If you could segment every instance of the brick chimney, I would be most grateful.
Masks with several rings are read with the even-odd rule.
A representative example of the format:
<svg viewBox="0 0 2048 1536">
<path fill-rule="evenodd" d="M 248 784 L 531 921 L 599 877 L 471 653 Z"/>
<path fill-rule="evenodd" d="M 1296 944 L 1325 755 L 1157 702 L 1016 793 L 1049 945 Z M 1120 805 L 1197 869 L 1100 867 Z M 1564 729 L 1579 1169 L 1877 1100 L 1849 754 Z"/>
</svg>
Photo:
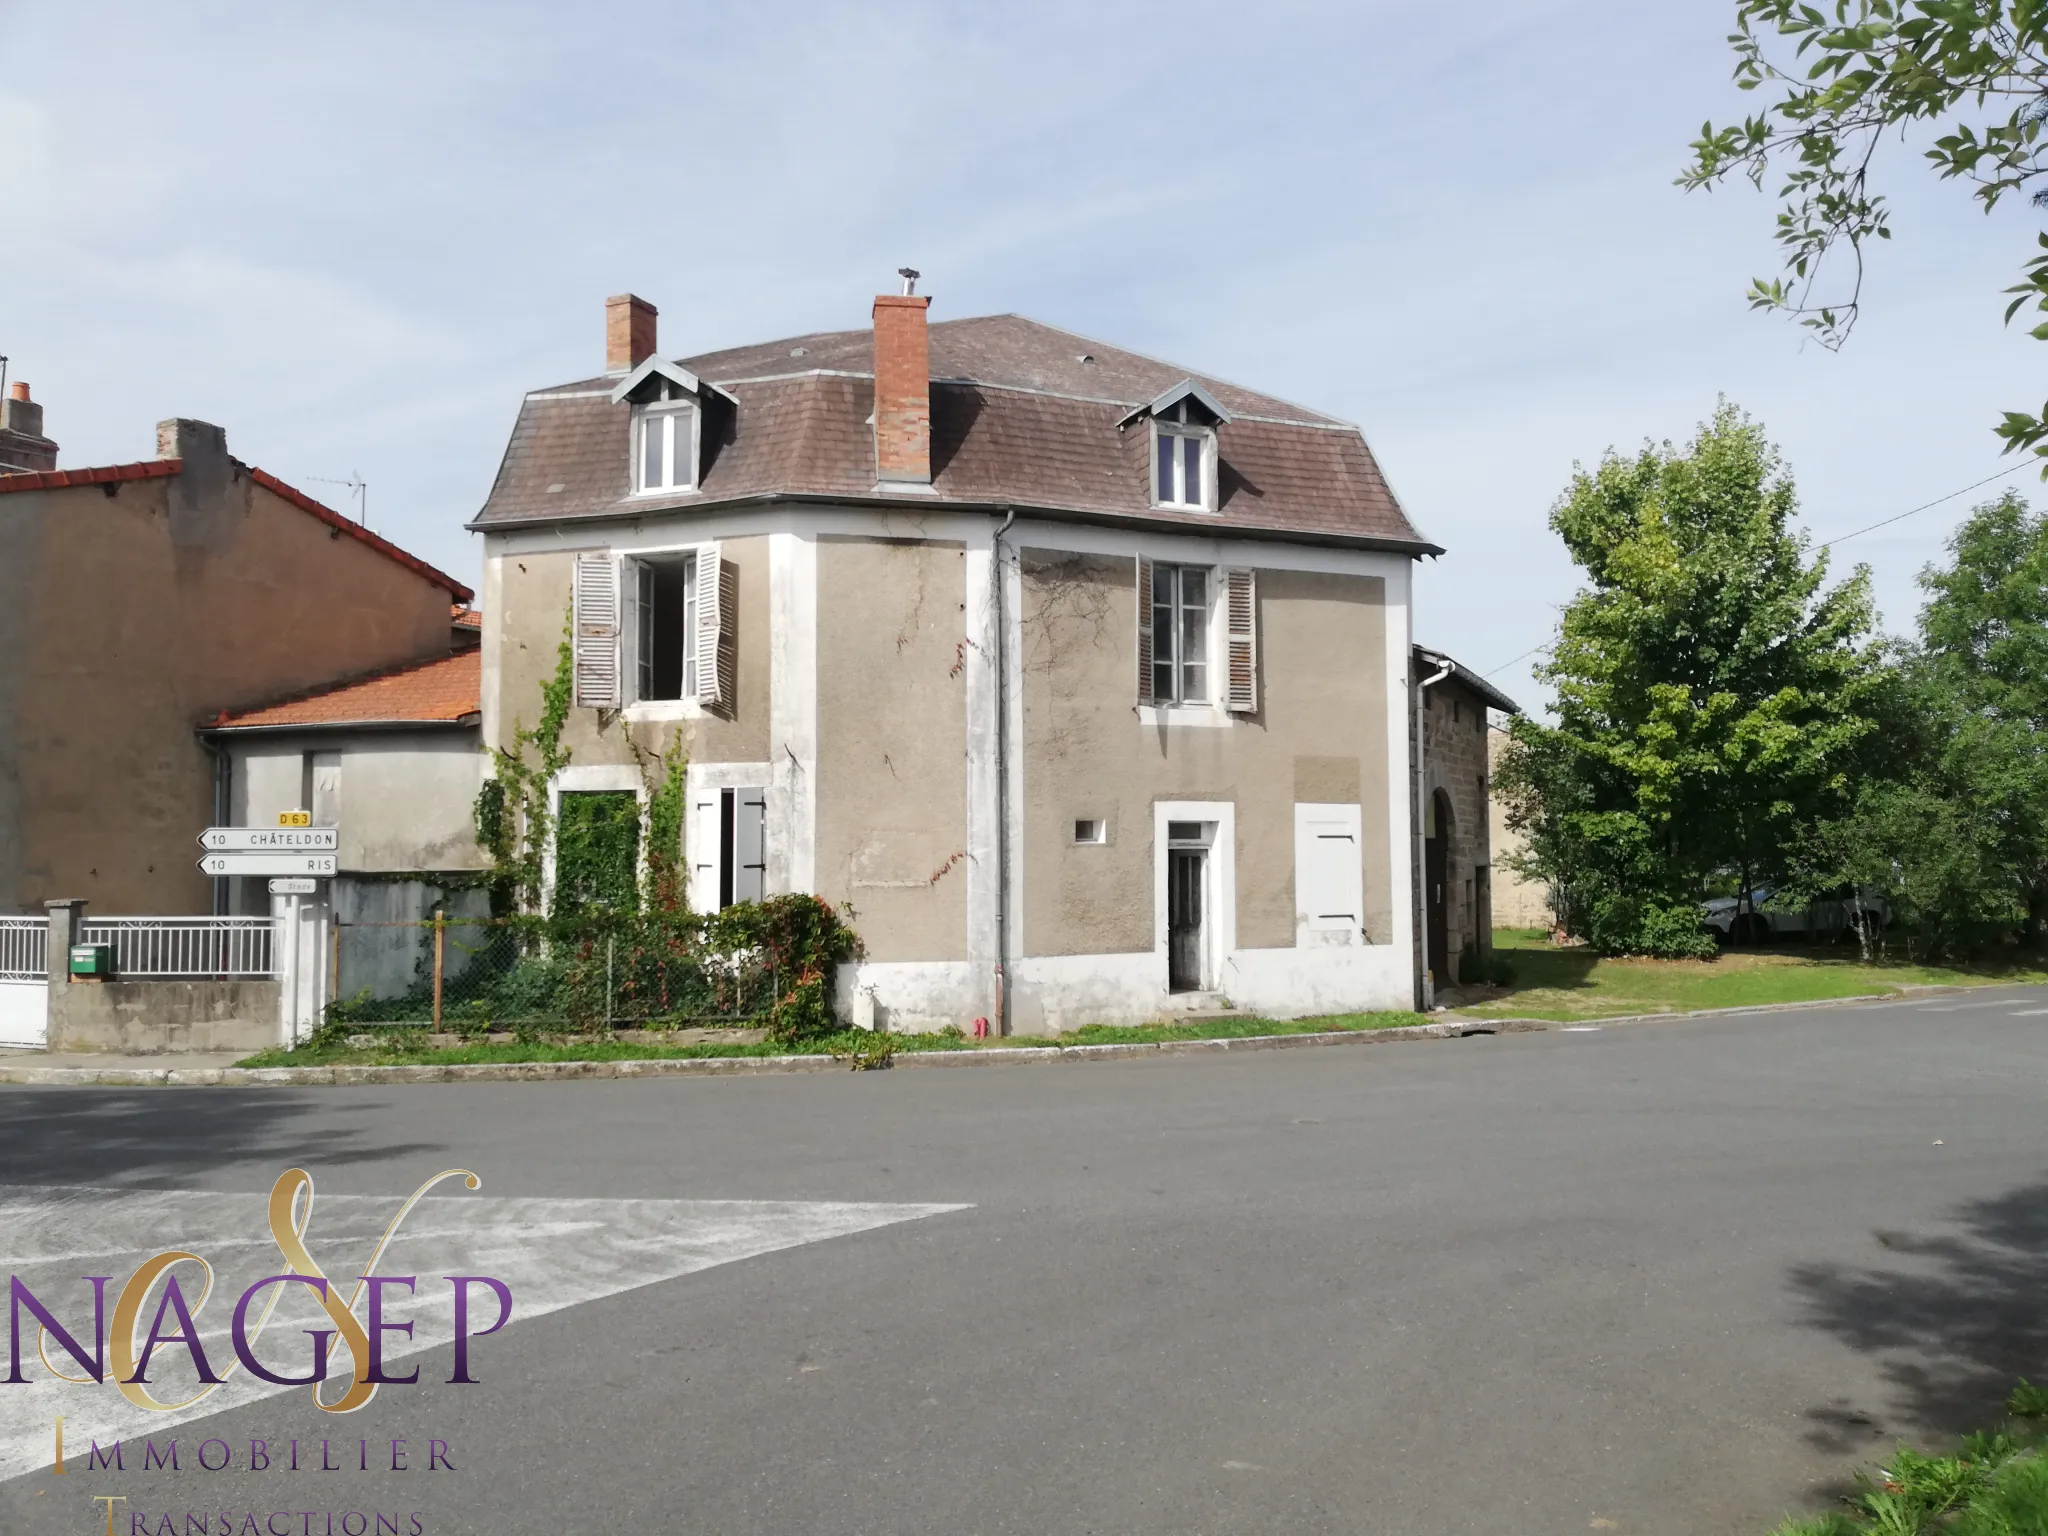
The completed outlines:
<svg viewBox="0 0 2048 1536">
<path fill-rule="evenodd" d="M 875 383 L 874 433 L 878 482 L 928 486 L 931 481 L 931 415 L 927 320 L 928 296 L 877 295 L 873 307 Z"/>
<path fill-rule="evenodd" d="M 31 400 L 30 388 L 26 382 L 16 381 L 9 386 L 7 398 L 0 402 L 0 473 L 55 470 L 59 444 L 43 436 L 43 407 Z"/>
<path fill-rule="evenodd" d="M 657 351 L 657 308 L 649 302 L 631 293 L 609 297 L 606 302 L 606 318 L 607 372 L 615 374 L 628 373 Z"/>
</svg>

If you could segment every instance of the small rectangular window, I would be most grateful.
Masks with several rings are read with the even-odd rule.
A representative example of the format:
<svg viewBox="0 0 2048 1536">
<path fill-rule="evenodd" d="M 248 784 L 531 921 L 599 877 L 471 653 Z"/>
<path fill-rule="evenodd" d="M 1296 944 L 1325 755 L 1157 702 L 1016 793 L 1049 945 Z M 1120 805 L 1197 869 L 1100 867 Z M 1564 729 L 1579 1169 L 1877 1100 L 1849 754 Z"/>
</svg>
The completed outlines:
<svg viewBox="0 0 2048 1536">
<path fill-rule="evenodd" d="M 1214 440 L 1213 431 L 1206 427 L 1154 422 L 1156 436 L 1154 502 L 1158 506 L 1210 510 L 1208 460 Z"/>
<path fill-rule="evenodd" d="M 637 408 L 634 415 L 635 449 L 636 492 L 692 488 L 695 483 L 695 413 L 691 404 L 659 402 Z"/>
<path fill-rule="evenodd" d="M 697 676 L 697 557 L 693 554 L 675 558 L 636 561 L 638 677 L 637 698 L 656 702 L 695 696 Z"/>
<path fill-rule="evenodd" d="M 1167 829 L 1169 843 L 1190 843 L 1199 844 L 1205 841 L 1204 834 L 1205 824 L 1198 821 L 1169 821 Z"/>
<path fill-rule="evenodd" d="M 1205 567 L 1154 565 L 1152 582 L 1153 696 L 1162 703 L 1209 703 L 1207 660 L 1209 640 L 1209 572 Z"/>
<path fill-rule="evenodd" d="M 1074 822 L 1073 840 L 1075 844 L 1102 844 L 1106 842 L 1106 822 L 1100 819 L 1079 819 Z"/>
</svg>

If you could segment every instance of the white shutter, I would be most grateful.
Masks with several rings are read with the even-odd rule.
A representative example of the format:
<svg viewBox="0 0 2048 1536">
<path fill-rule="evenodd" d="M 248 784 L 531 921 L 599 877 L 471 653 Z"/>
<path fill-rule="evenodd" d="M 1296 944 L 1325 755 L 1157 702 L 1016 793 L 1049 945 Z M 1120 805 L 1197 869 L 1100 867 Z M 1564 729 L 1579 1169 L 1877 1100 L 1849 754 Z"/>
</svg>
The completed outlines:
<svg viewBox="0 0 2048 1536">
<path fill-rule="evenodd" d="M 697 697 L 701 704 L 731 711 L 736 696 L 736 571 L 722 559 L 720 544 L 701 546 L 696 555 L 696 630 L 691 637 L 696 663 Z"/>
<path fill-rule="evenodd" d="M 1137 699 L 1140 704 L 1151 704 L 1154 700 L 1153 682 L 1154 640 L 1152 625 L 1153 603 L 1153 563 L 1148 557 L 1136 556 L 1136 599 L 1137 617 L 1136 640 L 1138 684 Z"/>
<path fill-rule="evenodd" d="M 1345 944 L 1363 941 L 1362 807 L 1356 804 L 1295 804 L 1295 862 L 1298 944 Z"/>
<path fill-rule="evenodd" d="M 1258 709 L 1257 612 L 1255 571 L 1234 567 L 1224 572 L 1226 588 L 1227 655 L 1225 701 L 1227 711 L 1239 713 L 1256 713 Z"/>
<path fill-rule="evenodd" d="M 765 887 L 765 790 L 760 788 L 740 788 L 733 791 L 734 821 L 733 850 L 734 864 L 732 886 L 734 902 L 759 902 L 763 898 Z"/>
<path fill-rule="evenodd" d="M 620 702 L 619 608 L 618 563 L 609 553 L 576 555 L 574 564 L 573 617 L 574 704 L 581 707 L 616 708 Z"/>
</svg>

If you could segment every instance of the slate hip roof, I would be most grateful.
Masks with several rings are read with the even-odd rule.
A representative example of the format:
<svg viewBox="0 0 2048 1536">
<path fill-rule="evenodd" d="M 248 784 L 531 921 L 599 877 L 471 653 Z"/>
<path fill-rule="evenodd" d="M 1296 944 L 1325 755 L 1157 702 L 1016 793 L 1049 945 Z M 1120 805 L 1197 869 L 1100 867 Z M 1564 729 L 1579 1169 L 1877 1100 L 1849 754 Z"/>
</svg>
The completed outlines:
<svg viewBox="0 0 2048 1536">
<path fill-rule="evenodd" d="M 1014 315 L 937 322 L 930 326 L 932 496 L 878 491 L 873 440 L 873 333 L 868 329 L 808 335 L 678 361 L 739 404 L 707 411 L 703 473 L 696 490 L 633 495 L 629 477 L 630 406 L 610 402 L 618 378 L 604 375 L 527 394 L 490 496 L 470 527 L 484 530 L 782 499 L 1017 510 L 1119 524 L 1170 525 L 1240 535 L 1391 549 L 1414 556 L 1442 553 L 1415 529 L 1395 500 L 1359 428 L 1302 407 Z M 1192 376 L 1233 414 L 1218 433 L 1218 506 L 1215 512 L 1167 510 L 1151 506 L 1150 435 L 1140 422 L 1118 429 L 1132 411 Z"/>
</svg>

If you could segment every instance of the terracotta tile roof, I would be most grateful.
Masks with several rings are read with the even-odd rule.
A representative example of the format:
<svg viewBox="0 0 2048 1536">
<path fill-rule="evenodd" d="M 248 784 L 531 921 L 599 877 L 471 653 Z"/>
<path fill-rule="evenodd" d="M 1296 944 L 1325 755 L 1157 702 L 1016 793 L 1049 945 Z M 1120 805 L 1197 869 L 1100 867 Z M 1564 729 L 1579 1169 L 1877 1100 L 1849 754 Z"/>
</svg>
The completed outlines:
<svg viewBox="0 0 2048 1536">
<path fill-rule="evenodd" d="M 480 715 L 481 653 L 475 649 L 388 671 L 240 713 L 222 712 L 206 724 L 207 729 L 231 731 L 353 725 L 391 726 L 469 723 Z"/>
<path fill-rule="evenodd" d="M 482 616 L 480 611 L 462 604 L 451 605 L 451 626 L 480 632 L 482 625 Z"/>
<path fill-rule="evenodd" d="M 69 470 L 0 473 L 0 493 L 53 489 L 165 477 L 180 473 L 183 460 L 172 458 L 119 465 Z"/>
<path fill-rule="evenodd" d="M 468 603 L 475 593 L 456 580 L 260 468 L 240 464 L 254 481 L 303 511 L 366 545 L 446 590 L 459 602 Z M 183 459 L 166 458 L 121 465 L 65 470 L 0 474 L 0 494 L 106 484 L 171 476 L 183 471 Z"/>
<path fill-rule="evenodd" d="M 1355 541 L 1433 553 L 1399 507 L 1359 429 L 1284 401 L 1013 315 L 934 323 L 931 327 L 933 499 L 1235 531 Z M 876 492 L 872 437 L 872 333 L 866 329 L 796 338 L 679 361 L 738 401 L 737 410 L 714 399 L 704 422 L 706 462 L 698 490 L 662 498 L 628 494 L 630 409 L 608 400 L 616 378 L 597 377 L 527 395 L 490 497 L 472 526 L 481 528 L 606 516 L 784 495 L 915 505 L 911 498 Z M 1220 504 L 1216 513 L 1176 513 L 1151 507 L 1147 431 L 1119 426 L 1130 412 L 1189 376 L 1201 381 L 1235 418 L 1218 430 Z"/>
</svg>

